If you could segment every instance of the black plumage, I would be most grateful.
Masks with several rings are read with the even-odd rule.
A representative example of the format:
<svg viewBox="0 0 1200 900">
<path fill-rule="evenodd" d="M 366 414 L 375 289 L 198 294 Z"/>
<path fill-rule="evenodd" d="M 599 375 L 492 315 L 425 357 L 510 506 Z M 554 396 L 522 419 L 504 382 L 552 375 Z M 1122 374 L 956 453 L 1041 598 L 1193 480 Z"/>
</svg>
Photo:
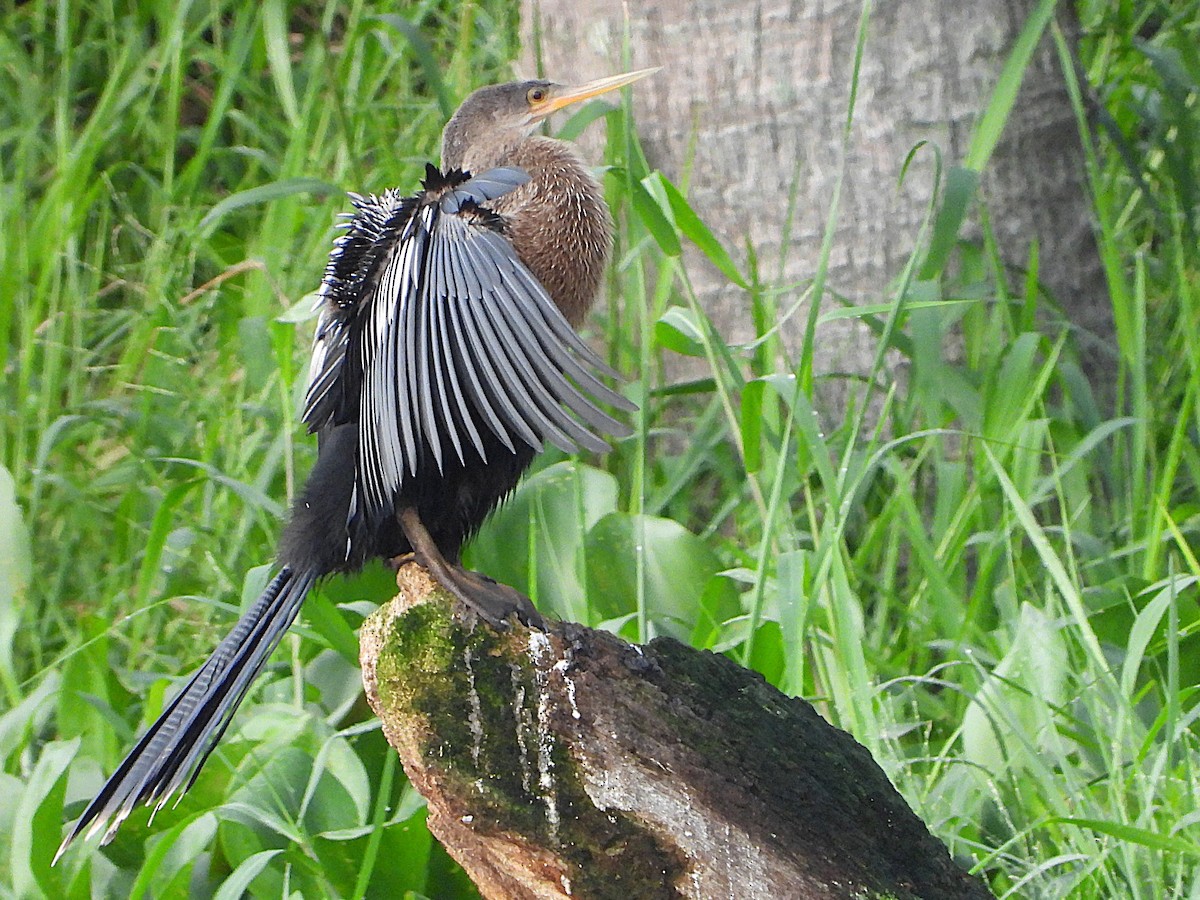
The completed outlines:
<svg viewBox="0 0 1200 900">
<path fill-rule="evenodd" d="M 592 373 L 614 375 L 580 338 L 504 237 L 504 218 L 481 206 L 528 182 L 529 176 L 519 170 L 498 168 L 471 179 L 459 171 L 443 175 L 430 166 L 421 195 L 405 199 L 396 192 L 354 199 L 358 210 L 332 256 L 322 288 L 323 311 L 317 330 L 303 419 L 322 441 L 332 441 L 350 463 L 331 467 L 329 478 L 337 483 L 349 539 L 336 569 L 352 569 L 371 556 L 397 556 L 415 548 L 393 526 L 398 508 L 413 507 L 445 558 L 456 560 L 461 547 L 547 441 L 567 451 L 608 449 L 593 430 L 625 435 L 628 428 L 604 412 L 593 400 L 628 409 L 631 405 Z M 323 568 L 331 562 L 327 525 L 311 543 L 308 529 L 289 527 L 282 541 L 280 563 L 297 570 L 311 569 L 314 557 Z M 298 522 L 314 504 L 329 510 L 328 489 L 315 471 L 292 518 Z M 345 472 L 358 473 L 348 484 Z"/>
<path fill-rule="evenodd" d="M 614 375 L 573 330 L 593 301 L 609 248 L 611 224 L 597 185 L 565 144 L 529 135 L 536 123 L 563 106 L 631 82 L 645 71 L 568 88 L 542 81 L 493 86 L 472 94 L 449 123 L 443 138 L 444 173 L 430 165 L 418 195 L 351 196 L 356 209 L 331 254 L 318 297 L 321 309 L 302 419 L 318 437 L 318 460 L 296 499 L 278 551 L 279 570 L 264 592 L 133 749 L 69 832 L 58 853 L 80 834 L 101 832 L 106 843 L 138 802 L 161 808 L 172 796 L 187 790 L 316 581 L 330 574 L 354 571 L 370 558 L 393 558 L 412 552 L 446 588 L 489 622 L 501 626 L 511 613 L 534 626 L 540 621 L 526 598 L 458 565 L 462 547 L 547 442 L 568 451 L 608 449 L 601 435 L 624 436 L 629 430 L 600 405 L 629 410 L 634 406 L 600 380 Z"/>
</svg>

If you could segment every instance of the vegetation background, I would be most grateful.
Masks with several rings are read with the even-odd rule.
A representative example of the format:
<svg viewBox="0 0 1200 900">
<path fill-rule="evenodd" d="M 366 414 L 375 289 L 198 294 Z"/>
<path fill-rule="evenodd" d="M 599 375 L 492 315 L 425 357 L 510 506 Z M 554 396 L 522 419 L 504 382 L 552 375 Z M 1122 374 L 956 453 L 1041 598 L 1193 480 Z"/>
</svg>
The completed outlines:
<svg viewBox="0 0 1200 900">
<path fill-rule="evenodd" d="M 1200 897 L 1200 747 L 1197 742 L 1200 345 L 1200 3 L 1078 0 L 1084 38 L 1075 58 L 1055 29 L 1086 143 L 1097 233 L 1117 325 L 1110 391 L 1098 399 L 1083 376 L 1071 334 L 1047 326 L 1035 252 L 1016 278 L 990 242 L 955 241 L 959 221 L 932 202 L 917 254 L 875 306 L 845 311 L 823 294 L 823 266 L 803 285 L 768 284 L 733 264 L 676 187 L 646 167 L 627 110 L 591 105 L 560 126 L 568 137 L 601 116 L 607 122 L 606 185 L 620 226 L 607 306 L 591 326 L 641 405 L 636 434 L 603 459 L 545 458 L 473 546 L 472 564 L 530 593 L 545 611 L 642 639 L 664 632 L 731 655 L 817 707 L 867 746 L 932 829 L 1002 897 Z M 382 568 L 316 594 L 192 791 L 150 825 L 139 810 L 105 850 L 81 845 L 49 867 L 65 827 L 157 711 L 177 677 L 196 666 L 263 582 L 286 503 L 315 455 L 295 419 L 306 370 L 309 306 L 347 191 L 414 185 L 450 110 L 474 86 L 507 78 L 518 32 L 512 3 L 424 0 L 395 15 L 390 3 L 36 1 L 4 7 L 0 42 L 0 708 L 0 897 L 473 896 L 473 889 L 424 828 L 423 810 L 361 700 L 353 628 L 391 588 Z M 811 359 L 786 359 L 772 326 L 798 302 L 815 330 L 831 317 L 857 315 L 878 332 L 877 364 L 836 423 L 813 415 Z M 695 301 L 679 246 L 690 239 L 744 292 L 760 338 L 744 346 L 722 342 Z M 981 116 L 976 147 L 995 140 L 1021 66 L 1012 66 Z M 662 364 L 677 353 L 705 360 L 706 378 L 667 385 Z M 880 364 L 886 352 L 906 359 L 910 382 L 900 390 Z M 944 353 L 952 327 L 962 335 L 961 353 Z"/>
</svg>

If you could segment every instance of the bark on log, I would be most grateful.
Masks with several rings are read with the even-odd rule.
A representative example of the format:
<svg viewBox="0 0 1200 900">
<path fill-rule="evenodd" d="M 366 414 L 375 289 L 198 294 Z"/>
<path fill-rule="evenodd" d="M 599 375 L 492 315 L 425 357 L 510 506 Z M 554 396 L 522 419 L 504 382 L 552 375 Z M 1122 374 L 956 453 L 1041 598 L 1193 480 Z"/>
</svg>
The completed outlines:
<svg viewBox="0 0 1200 900">
<path fill-rule="evenodd" d="M 451 601 L 415 563 L 397 573 L 400 595 L 369 618 L 361 631 L 361 658 L 367 695 L 411 780 L 429 802 L 428 825 L 488 898 L 613 897 L 860 898 L 984 898 L 990 895 L 980 882 L 961 871 L 898 794 L 864 748 L 822 719 L 808 703 L 782 695 L 759 676 L 722 657 L 661 638 L 639 648 L 608 633 L 559 622 L 543 633 L 519 627 L 503 634 L 455 615 Z"/>
<path fill-rule="evenodd" d="M 630 5 L 586 0 L 522 0 L 524 72 L 578 81 L 632 68 L 662 65 L 664 69 L 630 93 L 648 160 L 676 181 L 689 171 L 689 202 L 731 251 L 743 260 L 746 239 L 754 245 L 762 277 L 781 285 L 809 280 L 818 266 L 826 220 L 841 168 L 841 143 L 862 4 L 859 0 L 739 0 L 653 0 Z M 924 140 L 941 149 L 946 166 L 963 164 L 974 127 L 1035 4 L 1033 0 L 914 0 L 874 4 L 859 80 L 836 230 L 829 263 L 828 287 L 856 304 L 885 302 L 912 249 L 933 187 L 934 153 L 917 152 L 900 179 L 910 150 Z M 1062 303 L 1101 385 L 1114 370 L 1112 309 L 1093 236 L 1082 145 L 1053 43 L 1048 33 L 1039 46 L 980 188 L 1004 260 L 1023 272 L 1033 239 L 1040 243 L 1040 279 Z M 689 274 L 702 304 L 728 339 L 743 342 L 755 336 L 746 297 L 689 245 L 684 247 Z M 878 339 L 861 321 L 838 318 L 820 325 L 816 345 L 818 372 L 866 372 L 872 365 Z M 804 311 L 786 325 L 782 334 L 795 353 L 803 337 Z M 598 159 L 601 129 L 591 129 L 580 138 L 587 159 Z M 1068 34 L 1077 30 L 1068 4 L 1060 4 L 1060 19 Z M 1009 285 L 1019 292 L 1024 275 L 1015 271 Z M 979 240 L 978 219 L 964 234 Z M 836 389 L 825 409 L 840 409 Z M 793 302 L 786 294 L 778 300 L 781 312 Z M 826 296 L 824 309 L 838 306 Z"/>
</svg>

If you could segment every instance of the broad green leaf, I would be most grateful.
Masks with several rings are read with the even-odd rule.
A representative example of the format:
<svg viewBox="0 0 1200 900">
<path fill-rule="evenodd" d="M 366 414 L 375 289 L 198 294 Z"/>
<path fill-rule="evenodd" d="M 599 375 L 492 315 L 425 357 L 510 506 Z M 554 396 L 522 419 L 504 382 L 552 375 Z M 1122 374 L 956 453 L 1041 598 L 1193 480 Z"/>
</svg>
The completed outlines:
<svg viewBox="0 0 1200 900">
<path fill-rule="evenodd" d="M 632 181 L 629 186 L 633 208 L 643 225 L 651 234 L 662 251 L 667 255 L 673 257 L 679 257 L 682 251 L 676 227 L 668 220 L 657 202 L 642 182 Z"/>
<path fill-rule="evenodd" d="M 61 686 L 62 676 L 58 671 L 50 671 L 18 704 L 0 714 L 0 760 L 8 760 L 23 744 L 29 735 L 39 733 L 55 710 L 54 700 Z"/>
<path fill-rule="evenodd" d="M 19 896 L 55 895 L 60 893 L 61 872 L 52 869 L 52 861 L 63 836 L 63 804 L 67 771 L 78 750 L 80 742 L 76 739 L 69 741 L 53 741 L 41 747 L 17 806 L 14 830 L 10 838 L 12 884 Z"/>
<path fill-rule="evenodd" d="M 321 590 L 311 592 L 304 605 L 302 614 L 309 627 L 317 634 L 326 641 L 328 645 L 348 662 L 357 667 L 358 663 L 358 640 L 354 630 L 347 622 L 345 618 Z"/>
<path fill-rule="evenodd" d="M 966 168 L 978 173 L 986 167 L 999 140 L 1015 103 L 1020 87 L 1033 55 L 1047 26 L 1051 21 L 1057 4 L 1056 0 L 1039 0 L 1038 4 L 1029 14 L 1002 70 L 987 107 L 977 123 L 964 163 Z"/>
<path fill-rule="evenodd" d="M 1018 336 L 1006 349 L 986 406 L 986 417 L 983 425 L 985 434 L 999 441 L 1009 441 L 1015 430 L 1023 424 L 1025 410 L 1030 406 L 1031 387 L 1038 370 L 1037 353 L 1041 339 L 1040 335 L 1028 333 Z"/>
<path fill-rule="evenodd" d="M 301 128 L 300 115 L 292 73 L 288 23 L 283 0 L 265 0 L 262 5 L 263 35 L 269 68 L 283 110 L 291 127 Z"/>
<path fill-rule="evenodd" d="M 130 900 L 138 900 L 142 897 L 170 896 L 172 883 L 182 874 L 186 878 L 192 867 L 213 842 L 217 828 L 217 818 L 212 812 L 205 812 L 180 822 L 154 838 L 151 851 L 147 855 L 140 872 L 130 891 Z M 187 880 L 181 887 L 187 889 Z"/>
<path fill-rule="evenodd" d="M 1123 841 L 1148 847 L 1160 852 L 1179 854 L 1194 858 L 1200 858 L 1200 844 L 1174 835 L 1168 835 L 1121 823 L 1088 818 L 1056 817 L 1050 821 L 1075 826 L 1115 837 Z"/>
<path fill-rule="evenodd" d="M 677 226 L 681 234 L 692 242 L 726 278 L 743 289 L 749 289 L 747 282 L 727 251 L 703 221 L 695 212 L 677 187 L 660 173 L 656 172 L 650 176 L 665 196 Z"/>
<path fill-rule="evenodd" d="M 214 900 L 238 900 L 246 894 L 251 884 L 275 857 L 282 853 L 281 849 L 261 851 L 244 859 L 222 884 L 220 888 L 214 896 Z"/>
<path fill-rule="evenodd" d="M 275 321 L 287 324 L 299 324 L 316 318 L 319 313 L 318 297 L 317 293 L 310 293 L 303 296 L 292 304 L 285 312 L 275 317 Z"/>
<path fill-rule="evenodd" d="M 703 333 L 693 311 L 686 307 L 671 306 L 655 324 L 655 341 L 661 346 L 686 356 L 701 357 L 705 355 Z"/>
<path fill-rule="evenodd" d="M 468 565 L 520 590 L 537 601 L 541 609 L 564 619 L 581 622 L 591 622 L 586 603 L 586 571 L 593 563 L 584 551 L 585 536 L 597 521 L 617 508 L 618 484 L 611 474 L 578 463 L 565 462 L 553 464 L 523 480 L 514 493 L 483 526 L 469 548 Z"/>
<path fill-rule="evenodd" d="M 741 393 L 739 425 L 741 433 L 744 464 L 747 473 L 755 473 L 760 470 L 762 459 L 762 448 L 761 448 L 765 383 L 756 379 L 746 384 Z"/>
<path fill-rule="evenodd" d="M 610 114 L 619 108 L 600 100 L 594 100 L 586 103 L 568 118 L 556 134 L 557 139 L 565 141 L 575 141 L 591 123 Z"/>
<path fill-rule="evenodd" d="M 854 319 L 887 314 L 892 310 L 894 303 L 868 304 L 842 307 L 821 314 L 818 320 L 819 325 L 830 321 L 848 319 Z M 915 301 L 910 299 L 905 299 L 904 308 L 906 312 L 921 309 L 943 309 L 957 305 L 964 306 L 975 305 L 981 301 L 974 299 L 956 299 Z"/>
<path fill-rule="evenodd" d="M 729 580 L 716 578 L 717 586 L 708 591 L 710 581 L 723 568 L 718 557 L 703 541 L 673 520 L 614 512 L 600 520 L 587 535 L 588 589 L 592 609 L 599 618 L 611 619 L 637 610 L 639 569 L 643 573 L 646 614 L 655 624 L 657 631 L 687 641 L 695 628 L 721 622 L 738 612 L 737 595 Z"/>
<path fill-rule="evenodd" d="M 1023 604 L 1008 652 L 975 694 L 963 717 L 962 730 L 963 753 L 966 759 L 997 777 L 1003 777 L 1012 768 L 1022 768 L 1031 753 L 1059 754 L 1061 750 L 1055 719 L 1055 708 L 1064 703 L 1069 660 L 1060 622 L 1030 604 Z"/>
<path fill-rule="evenodd" d="M 1130 630 L 1121 672 L 1121 688 L 1124 696 L 1133 696 L 1138 674 L 1145 657 L 1146 650 L 1162 623 L 1162 619 L 1170 605 L 1177 600 L 1181 592 L 1196 584 L 1199 579 L 1192 574 L 1170 577 L 1163 586 L 1138 613 Z"/>
<path fill-rule="evenodd" d="M 276 376 L 278 368 L 272 353 L 272 349 L 269 320 L 264 316 L 248 316 L 239 319 L 237 332 L 238 336 L 237 348 L 247 384 L 253 392 L 260 392 L 266 385 L 268 380 Z"/>
</svg>

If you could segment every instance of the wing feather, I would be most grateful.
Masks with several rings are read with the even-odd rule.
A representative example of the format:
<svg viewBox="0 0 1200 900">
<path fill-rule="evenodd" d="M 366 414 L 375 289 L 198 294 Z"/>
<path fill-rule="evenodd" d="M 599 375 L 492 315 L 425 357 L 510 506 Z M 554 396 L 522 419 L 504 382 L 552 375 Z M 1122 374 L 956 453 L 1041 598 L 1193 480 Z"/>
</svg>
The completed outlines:
<svg viewBox="0 0 1200 900">
<path fill-rule="evenodd" d="M 410 344 L 415 344 L 415 355 L 410 354 L 408 370 L 410 390 L 425 444 L 431 451 L 439 472 L 443 471 L 442 446 L 442 429 L 453 430 L 453 420 L 447 420 L 434 409 L 433 390 L 436 370 L 443 368 L 438 361 L 431 359 L 432 347 L 432 336 L 431 318 L 439 304 L 437 286 L 440 277 L 436 261 L 439 249 L 434 241 L 430 253 L 431 264 L 425 268 L 426 284 L 418 302 L 414 304 L 408 336 Z M 444 424 L 439 426 L 439 418 Z"/>
<path fill-rule="evenodd" d="M 397 360 L 386 372 L 386 377 L 399 384 L 401 403 L 398 411 L 404 442 L 404 454 L 409 474 L 416 475 L 421 444 L 421 431 L 419 419 L 416 348 L 418 306 L 423 300 L 422 292 L 426 279 L 426 253 L 429 243 L 429 231 L 435 219 L 435 209 L 424 206 L 418 216 L 419 226 L 406 245 L 409 255 L 409 263 L 403 275 L 401 325 L 397 338 Z M 393 486 L 398 488 L 404 469 L 402 465 Z"/>
<path fill-rule="evenodd" d="M 350 330 L 345 319 L 326 310 L 321 313 L 314 339 L 312 362 L 310 368 L 310 385 L 306 396 L 303 417 L 304 422 L 327 421 L 332 416 L 335 399 L 334 388 L 339 384 L 349 346 Z M 319 295 L 316 302 L 323 304 L 325 299 Z"/>
<path fill-rule="evenodd" d="M 603 411 L 585 394 L 578 389 L 566 375 L 572 375 L 586 385 L 589 381 L 594 382 L 594 390 L 603 397 L 605 391 L 621 398 L 597 380 L 554 340 L 543 318 L 523 316 L 510 302 L 496 305 L 498 312 L 505 317 L 510 331 L 515 334 L 525 356 L 537 367 L 540 379 L 556 400 L 555 408 L 565 407 L 598 431 L 623 436 L 622 431 L 626 426 Z M 608 445 L 584 430 L 580 443 L 590 449 L 598 451 L 609 449 Z"/>
<path fill-rule="evenodd" d="M 534 299 L 527 308 L 526 319 L 533 327 L 533 332 L 563 371 L 596 399 L 628 412 L 637 410 L 635 404 L 599 380 L 594 373 L 584 366 L 581 359 L 595 369 L 614 378 L 619 376 L 597 357 L 588 345 L 580 339 L 562 313 L 549 297 L 541 285 L 524 266 L 519 264 L 500 272 L 505 280 L 518 282 L 516 289 L 527 293 Z M 580 348 L 574 353 L 569 352 L 562 339 L 564 335 L 570 335 L 570 346 L 575 347 L 577 342 Z M 610 418 L 607 427 L 622 424 Z"/>
<path fill-rule="evenodd" d="M 473 335 L 462 312 L 463 294 L 448 298 L 447 304 L 455 337 L 453 370 L 462 375 L 473 405 L 484 418 L 486 426 L 505 446 L 510 452 L 515 452 L 515 446 L 502 418 L 496 411 L 488 397 L 488 392 L 481 382 L 478 367 L 471 362 L 473 355 L 469 344 L 473 339 Z"/>
<path fill-rule="evenodd" d="M 576 352 L 581 359 L 608 377 L 619 380 L 619 373 L 609 367 L 575 331 L 562 313 L 553 302 L 545 290 L 525 266 L 521 265 L 513 268 L 514 275 L 525 284 L 525 288 L 536 301 L 556 336 L 568 347 Z"/>
<path fill-rule="evenodd" d="M 333 251 L 318 300 L 324 304 L 316 332 L 303 418 L 311 430 L 357 419 L 359 432 L 355 509 L 373 517 L 391 514 L 395 496 L 405 478 L 417 476 L 424 465 L 467 464 L 470 452 L 486 462 L 484 433 L 490 433 L 512 453 L 520 443 L 539 451 L 548 442 L 567 451 L 608 449 L 602 435 L 626 436 L 630 430 L 598 404 L 631 411 L 635 406 L 600 379 L 617 375 L 580 338 L 504 236 L 502 220 L 484 205 L 526 183 L 530 177 L 520 169 L 497 168 L 473 177 L 429 171 L 428 190 L 437 194 L 403 198 L 391 191 L 381 197 L 354 197 L 357 211 Z"/>
<path fill-rule="evenodd" d="M 397 297 L 399 302 L 386 303 L 373 302 L 366 339 L 363 343 L 361 364 L 364 371 L 364 385 L 360 398 L 359 421 L 362 440 L 359 448 L 360 474 L 369 511 L 381 509 L 390 497 L 389 485 L 397 481 L 402 470 L 401 449 L 398 439 L 403 436 L 408 443 L 415 442 L 411 433 L 402 435 L 405 418 L 401 413 L 397 379 L 389 376 L 397 370 L 397 344 L 402 330 L 398 325 L 405 305 L 403 269 L 411 256 L 411 245 L 405 244 L 392 253 L 378 283 L 379 295 Z"/>
<path fill-rule="evenodd" d="M 436 359 L 441 357 L 432 368 L 441 420 L 460 463 L 465 463 L 460 427 L 465 429 L 462 407 L 450 404 L 450 391 L 458 392 L 457 383 L 451 384 L 454 373 L 453 365 L 442 362 L 448 359 L 445 323 L 448 292 L 445 277 L 445 242 L 434 242 L 431 274 L 430 301 L 426 305 L 429 320 L 427 340 L 429 353 Z"/>
<path fill-rule="evenodd" d="M 480 324 L 481 318 L 478 299 L 460 296 L 454 299 L 468 340 L 469 354 L 465 354 L 462 364 L 465 371 L 472 375 L 475 384 L 480 385 L 488 400 L 498 408 L 501 417 L 523 442 L 540 452 L 542 448 L 542 442 L 535 434 L 513 404 L 515 399 L 520 403 L 520 398 L 510 397 L 511 372 L 503 366 L 503 357 L 499 353 L 501 365 L 498 371 L 489 341 L 495 342 L 494 335 L 486 334 Z"/>
<path fill-rule="evenodd" d="M 461 245 L 463 259 L 479 276 L 480 281 L 488 285 L 485 295 L 472 303 L 471 308 L 491 361 L 503 380 L 505 389 L 504 396 L 511 399 L 524 423 L 542 438 L 548 439 L 566 452 L 574 452 L 578 449 L 565 432 L 547 414 L 541 400 L 542 387 L 529 371 L 528 362 L 515 347 L 515 338 L 503 328 L 497 327 L 494 308 L 503 301 L 497 293 L 498 273 L 495 264 L 482 253 L 477 241 L 465 240 Z"/>
<path fill-rule="evenodd" d="M 494 291 L 496 304 L 487 304 L 483 307 L 495 330 L 501 337 L 526 388 L 529 399 L 540 411 L 543 416 L 568 444 L 557 443 L 563 449 L 573 453 L 581 446 L 594 451 L 609 450 L 608 444 L 582 427 L 564 410 L 556 393 L 563 393 L 561 386 L 564 380 L 561 374 L 548 359 L 537 342 L 529 340 L 530 323 L 526 320 L 520 321 L 515 329 L 510 326 L 509 316 L 520 319 L 519 298 L 513 297 L 500 281 Z"/>
</svg>

